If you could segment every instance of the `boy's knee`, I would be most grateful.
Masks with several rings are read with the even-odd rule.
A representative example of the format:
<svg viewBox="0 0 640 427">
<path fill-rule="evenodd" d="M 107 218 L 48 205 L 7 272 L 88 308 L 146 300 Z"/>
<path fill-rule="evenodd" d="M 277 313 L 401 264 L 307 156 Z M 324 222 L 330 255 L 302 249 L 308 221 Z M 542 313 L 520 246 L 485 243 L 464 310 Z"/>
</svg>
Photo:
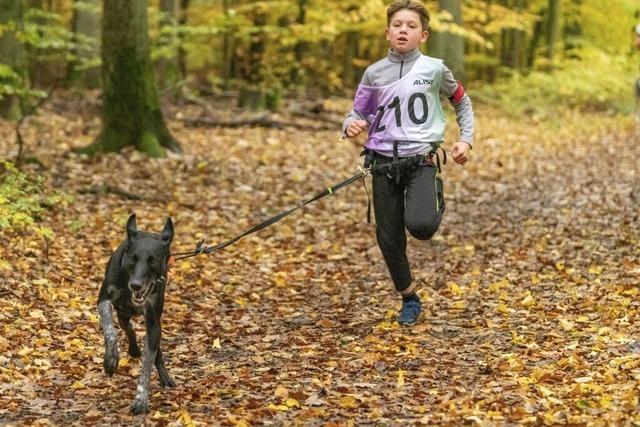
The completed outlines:
<svg viewBox="0 0 640 427">
<path fill-rule="evenodd" d="M 435 218 L 430 221 L 421 222 L 415 223 L 407 223 L 406 226 L 411 236 L 419 240 L 429 240 L 437 231 L 439 227 L 440 223 L 439 219 Z"/>
</svg>

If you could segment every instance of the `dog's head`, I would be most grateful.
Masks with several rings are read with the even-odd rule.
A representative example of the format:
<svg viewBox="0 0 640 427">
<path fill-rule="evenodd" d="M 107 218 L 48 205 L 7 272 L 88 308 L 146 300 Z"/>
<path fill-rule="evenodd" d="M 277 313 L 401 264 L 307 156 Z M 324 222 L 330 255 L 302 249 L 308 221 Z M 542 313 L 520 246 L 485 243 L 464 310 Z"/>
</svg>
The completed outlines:
<svg viewBox="0 0 640 427">
<path fill-rule="evenodd" d="M 122 266 L 128 277 L 128 287 L 132 294 L 131 300 L 134 305 L 142 306 L 152 292 L 157 282 L 161 280 L 166 280 L 167 264 L 170 254 L 170 246 L 174 233 L 173 226 L 171 218 L 167 218 L 163 229 L 160 234 L 146 232 L 137 230 L 135 213 L 129 217 L 126 228 L 127 234 L 126 251 L 122 261 Z"/>
</svg>

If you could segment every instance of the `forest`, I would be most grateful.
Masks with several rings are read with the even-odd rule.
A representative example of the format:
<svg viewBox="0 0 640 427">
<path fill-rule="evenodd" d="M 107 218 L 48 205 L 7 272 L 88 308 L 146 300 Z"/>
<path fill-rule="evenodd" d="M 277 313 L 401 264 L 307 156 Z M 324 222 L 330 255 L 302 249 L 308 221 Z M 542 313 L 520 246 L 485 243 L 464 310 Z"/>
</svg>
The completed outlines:
<svg viewBox="0 0 640 427">
<path fill-rule="evenodd" d="M 472 104 L 475 133 L 463 165 L 454 157 L 465 125 L 455 94 L 439 92 L 446 129 L 432 166 L 441 180 L 444 211 L 436 233 L 426 241 L 406 232 L 412 283 L 422 310 L 415 325 L 398 321 L 407 301 L 396 291 L 381 241 L 379 178 L 363 162 L 362 150 L 383 127 L 376 121 L 367 132 L 349 138 L 343 121 L 358 104 L 353 100 L 371 66 L 391 54 L 389 0 L 0 0 L 0 425 L 124 425 L 193 426 L 308 425 L 321 426 L 386 425 L 640 425 L 640 240 L 640 143 L 640 4 L 634 0 L 423 0 L 429 15 L 426 41 L 418 46 L 423 55 L 442 60 Z M 103 284 L 124 273 L 137 239 L 167 254 L 148 266 L 160 270 L 143 305 L 135 305 L 137 282 L 122 282 L 138 311 L 127 331 L 116 294 L 103 305 Z M 127 343 L 137 333 L 138 352 Z M 137 230 L 160 233 L 151 240 Z M 113 374 L 107 360 L 117 354 Z"/>
</svg>

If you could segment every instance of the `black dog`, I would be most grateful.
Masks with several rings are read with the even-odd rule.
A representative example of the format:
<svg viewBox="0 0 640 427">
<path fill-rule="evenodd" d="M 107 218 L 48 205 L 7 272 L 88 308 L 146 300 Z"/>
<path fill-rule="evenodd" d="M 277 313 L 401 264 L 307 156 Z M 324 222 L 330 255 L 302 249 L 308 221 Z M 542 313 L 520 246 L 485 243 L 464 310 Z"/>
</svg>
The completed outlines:
<svg viewBox="0 0 640 427">
<path fill-rule="evenodd" d="M 140 357 L 141 353 L 136 340 L 136 335 L 130 322 L 131 317 L 143 314 L 146 328 L 142 366 L 137 388 L 131 411 L 136 414 L 148 411 L 150 374 L 154 363 L 160 378 L 160 384 L 164 387 L 174 387 L 175 383 L 168 375 L 160 348 L 161 326 L 160 322 L 163 306 L 171 242 L 174 234 L 172 220 L 168 218 L 160 234 L 137 231 L 135 213 L 129 217 L 126 228 L 128 237 L 116 250 L 108 261 L 104 280 L 99 293 L 98 306 L 100 321 L 105 340 L 104 369 L 109 377 L 115 373 L 119 360 L 117 332 L 114 328 L 112 318 L 112 305 L 116 311 L 119 324 L 126 334 L 128 341 L 128 352 L 131 357 Z"/>
</svg>

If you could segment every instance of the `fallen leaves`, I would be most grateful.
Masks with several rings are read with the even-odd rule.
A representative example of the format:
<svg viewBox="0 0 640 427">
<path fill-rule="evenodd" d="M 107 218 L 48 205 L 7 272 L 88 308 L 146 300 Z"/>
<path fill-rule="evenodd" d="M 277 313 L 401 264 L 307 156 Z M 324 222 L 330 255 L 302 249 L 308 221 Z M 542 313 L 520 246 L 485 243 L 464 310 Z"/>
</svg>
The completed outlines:
<svg viewBox="0 0 640 427">
<path fill-rule="evenodd" d="M 478 150 L 480 161 L 461 167 L 445 165 L 445 193 L 448 204 L 441 229 L 431 242 L 409 241 L 408 249 L 425 314 L 421 323 L 412 328 L 401 328 L 395 320 L 400 304 L 375 243 L 375 229 L 365 223 L 366 195 L 355 185 L 217 253 L 175 263 L 163 313 L 163 356 L 179 387 L 162 390 L 152 376 L 152 408 L 145 425 L 233 425 L 287 424 L 475 425 L 640 424 L 637 414 L 640 348 L 637 330 L 640 259 L 637 209 L 627 196 L 637 183 L 638 144 L 630 144 L 623 119 L 588 117 L 554 128 L 513 122 L 480 108 Z M 124 236 L 124 221 L 130 211 L 138 212 L 142 228 L 153 228 L 170 214 L 176 223 L 174 250 L 190 250 L 201 238 L 214 245 L 351 173 L 359 160 L 357 146 L 331 144 L 332 134 L 256 129 L 172 129 L 184 145 L 185 155 L 150 160 L 131 152 L 92 159 L 56 153 L 56 144 L 86 142 L 80 119 L 49 114 L 39 125 L 49 144 L 29 149 L 53 152 L 50 170 L 28 169 L 76 196 L 76 202 L 63 211 L 52 208 L 41 220 L 57 234 L 45 250 L 42 239 L 26 236 L 0 236 L 0 392 L 3 397 L 0 424 L 134 424 L 127 411 L 141 362 L 127 356 L 124 336 L 120 330 L 121 361 L 114 378 L 102 374 L 102 341 L 94 305 L 107 257 Z M 82 188 L 109 182 L 156 200 L 134 203 L 111 195 L 81 194 Z M 614 164 L 597 163 L 592 153 L 617 154 Z M 2 123 L 0 135 L 10 135 L 11 127 Z M 135 324 L 139 339 L 145 330 L 139 322 Z"/>
</svg>

